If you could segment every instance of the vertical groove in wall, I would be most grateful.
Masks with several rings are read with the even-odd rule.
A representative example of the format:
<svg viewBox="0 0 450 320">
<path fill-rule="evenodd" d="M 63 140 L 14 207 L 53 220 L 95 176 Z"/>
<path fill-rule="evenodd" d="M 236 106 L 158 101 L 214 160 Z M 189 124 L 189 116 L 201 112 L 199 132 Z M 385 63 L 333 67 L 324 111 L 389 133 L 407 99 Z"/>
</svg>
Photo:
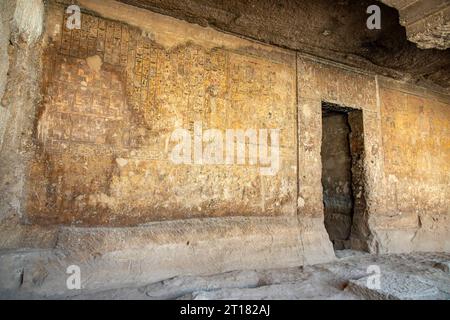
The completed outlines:
<svg viewBox="0 0 450 320">
<path fill-rule="evenodd" d="M 384 180 L 384 161 L 385 163 L 384 146 L 383 137 L 381 133 L 382 126 L 381 119 L 381 101 L 380 92 L 379 79 L 378 75 L 375 75 L 376 93 L 376 105 L 378 117 L 377 115 L 378 129 L 379 133 L 380 131 L 379 142 L 379 149 L 381 153 L 380 156 L 380 161 L 379 166 L 380 164 L 380 169 Z"/>
<path fill-rule="evenodd" d="M 296 213 L 298 216 L 298 208 L 299 190 L 300 186 L 299 179 L 300 174 L 299 173 L 299 164 L 300 166 L 299 157 L 299 149 L 300 145 L 299 138 L 299 131 L 300 133 L 299 126 L 299 102 L 298 81 L 299 83 L 298 74 L 298 54 L 299 53 L 295 52 L 295 93 L 296 99 L 295 97 L 296 106 L 295 111 L 296 117 L 295 121 L 296 121 L 296 172 L 296 206 Z"/>
<path fill-rule="evenodd" d="M 376 111 L 378 114 L 377 120 L 377 124 L 381 129 L 381 106 L 380 95 L 379 82 L 378 75 L 375 75 L 376 100 Z M 382 137 L 380 137 L 380 147 L 382 147 L 383 141 Z M 382 158 L 384 162 L 384 154 Z"/>
<path fill-rule="evenodd" d="M 300 186 L 299 177 L 300 177 L 299 170 L 300 170 L 299 151 L 300 144 L 299 137 L 300 130 L 299 125 L 300 125 L 299 118 L 299 90 L 298 83 L 299 85 L 298 64 L 298 52 L 295 52 L 295 99 L 296 107 L 295 109 L 296 135 L 296 191 L 295 208 L 296 208 L 295 212 L 296 218 L 298 225 L 298 233 L 301 249 L 302 251 L 300 255 L 302 262 L 300 263 L 305 264 L 306 261 L 305 256 L 305 250 L 302 232 L 303 229 L 300 220 L 298 209 L 298 201 L 300 194 L 299 190 Z"/>
</svg>

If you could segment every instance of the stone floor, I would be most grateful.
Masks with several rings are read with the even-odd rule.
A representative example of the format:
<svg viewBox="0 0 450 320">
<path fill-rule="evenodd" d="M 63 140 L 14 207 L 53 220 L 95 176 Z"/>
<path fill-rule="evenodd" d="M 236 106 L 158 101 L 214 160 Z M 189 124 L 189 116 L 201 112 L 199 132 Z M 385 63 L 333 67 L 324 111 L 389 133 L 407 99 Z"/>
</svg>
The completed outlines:
<svg viewBox="0 0 450 320">
<path fill-rule="evenodd" d="M 336 252 L 337 260 L 331 263 L 302 267 L 281 269 L 236 271 L 206 276 L 181 276 L 155 283 L 133 287 L 126 287 L 93 292 L 81 292 L 74 296 L 46 296 L 51 298 L 62 299 L 195 299 L 338 299 L 442 299 L 450 300 L 450 253 L 425 253 L 374 255 L 347 250 Z M 0 292 L 0 298 L 42 298 L 31 293 L 11 292 Z M 376 272 L 380 275 L 378 279 Z"/>
<path fill-rule="evenodd" d="M 295 268 L 267 270 L 237 271 L 207 276 L 190 276 L 178 277 L 155 283 L 133 288 L 123 288 L 99 292 L 84 293 L 71 298 L 80 299 L 239 299 L 450 299 L 450 253 L 423 253 L 375 256 L 359 252 L 345 250 L 336 252 L 337 260 L 331 263 Z M 376 275 L 378 269 L 380 273 L 378 284 Z"/>
</svg>

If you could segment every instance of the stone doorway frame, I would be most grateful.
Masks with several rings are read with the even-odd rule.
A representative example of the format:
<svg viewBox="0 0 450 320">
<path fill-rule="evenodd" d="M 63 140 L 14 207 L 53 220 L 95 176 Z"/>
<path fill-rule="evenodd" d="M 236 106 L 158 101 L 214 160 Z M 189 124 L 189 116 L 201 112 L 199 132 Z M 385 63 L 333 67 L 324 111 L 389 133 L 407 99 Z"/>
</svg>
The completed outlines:
<svg viewBox="0 0 450 320">
<path fill-rule="evenodd" d="M 360 216 L 362 228 L 352 238 L 352 248 L 373 253 L 379 252 L 379 240 L 376 234 L 376 218 L 383 214 L 385 208 L 383 159 L 378 76 L 373 74 L 368 74 L 352 68 L 303 54 L 297 53 L 297 85 L 298 117 L 298 204 L 297 213 L 299 221 L 311 219 L 323 221 L 323 199 L 321 178 L 322 174 L 321 151 L 322 129 L 322 100 L 327 102 L 361 111 L 363 120 L 364 142 L 364 157 L 362 161 L 363 169 L 364 196 L 366 204 L 364 211 Z"/>
</svg>

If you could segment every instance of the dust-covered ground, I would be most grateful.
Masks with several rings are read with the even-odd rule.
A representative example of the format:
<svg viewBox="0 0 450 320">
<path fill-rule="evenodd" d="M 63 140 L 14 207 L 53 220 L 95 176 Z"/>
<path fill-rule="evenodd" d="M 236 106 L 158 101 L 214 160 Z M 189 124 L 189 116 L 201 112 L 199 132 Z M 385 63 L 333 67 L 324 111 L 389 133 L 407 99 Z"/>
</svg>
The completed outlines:
<svg viewBox="0 0 450 320">
<path fill-rule="evenodd" d="M 0 293 L 1 297 L 9 299 L 21 298 L 32 299 L 50 298 L 57 299 L 127 299 L 150 300 L 177 299 L 247 299 L 251 300 L 274 299 L 330 299 L 334 300 L 375 299 L 443 299 L 450 300 L 450 253 L 424 253 L 373 255 L 347 250 L 336 252 L 337 260 L 330 263 L 301 267 L 281 269 L 236 271 L 213 275 L 197 276 L 181 276 L 154 283 L 136 286 L 111 289 L 104 291 L 81 291 L 77 294 L 52 296 L 51 294 L 44 297 L 22 292 L 20 290 Z"/>
</svg>

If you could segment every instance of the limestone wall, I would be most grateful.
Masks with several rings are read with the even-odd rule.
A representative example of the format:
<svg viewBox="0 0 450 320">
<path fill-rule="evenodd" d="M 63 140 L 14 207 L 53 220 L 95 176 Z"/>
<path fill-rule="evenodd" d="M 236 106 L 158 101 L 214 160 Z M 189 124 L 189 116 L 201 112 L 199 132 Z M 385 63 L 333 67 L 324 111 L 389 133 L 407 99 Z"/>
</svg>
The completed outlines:
<svg viewBox="0 0 450 320">
<path fill-rule="evenodd" d="M 85 13 L 81 15 L 82 30 L 70 30 L 62 26 L 64 6 L 54 6 L 49 9 L 48 44 L 45 55 L 44 101 L 38 121 L 37 135 L 40 148 L 30 170 L 30 184 L 28 188 L 28 219 L 44 224 L 113 225 L 132 225 L 158 220 L 221 216 L 268 216 L 294 214 L 296 201 L 296 166 L 295 53 L 265 46 L 149 13 L 142 20 L 149 33 L 123 23 Z M 271 144 L 273 138 L 261 130 L 279 130 L 279 163 L 271 175 L 264 174 L 263 170 L 276 165 L 263 163 L 259 153 L 251 160 L 249 153 L 263 137 Z M 170 157 L 179 141 L 173 141 L 172 136 L 177 129 L 188 130 L 191 153 L 182 164 L 175 163 Z M 236 155 L 228 159 L 226 130 L 255 130 L 258 140 L 234 140 Z M 222 147 L 212 164 L 200 158 L 219 143 Z M 218 130 L 220 137 L 211 143 L 205 135 L 208 129 Z M 247 154 L 236 154 L 240 143 Z M 133 16 L 121 9 L 121 19 Z M 106 15 L 114 12 L 103 6 Z"/>
<path fill-rule="evenodd" d="M 358 165 L 362 168 L 359 190 L 353 190 L 357 208 L 351 237 L 353 247 L 373 251 L 388 251 L 393 247 L 385 230 L 420 230 L 419 217 L 448 217 L 447 182 L 448 176 L 446 140 L 446 96 L 422 98 L 423 90 L 405 86 L 411 94 L 401 93 L 400 85 L 375 75 L 293 52 L 257 43 L 114 2 L 80 1 L 83 8 L 81 30 L 70 30 L 65 27 L 64 5 L 52 3 L 48 6 L 44 56 L 43 96 L 35 132 L 37 148 L 28 166 L 26 218 L 37 225 L 104 226 L 132 226 L 153 221 L 221 217 L 286 217 L 299 226 L 313 222 L 324 238 L 321 172 L 321 102 L 333 103 L 363 111 L 363 153 Z M 195 127 L 200 123 L 203 129 L 217 129 L 224 134 L 227 129 L 280 129 L 280 168 L 273 176 L 261 175 L 261 162 L 251 163 L 248 153 L 242 163 L 199 164 L 192 154 L 192 163 L 175 164 L 169 158 L 174 146 L 171 136 L 175 129 L 184 128 L 192 134 L 192 145 L 195 149 Z M 416 119 L 413 126 L 406 126 L 404 115 Z M 416 136 L 414 125 L 425 126 L 425 131 Z M 420 159 L 406 151 L 421 152 Z M 245 144 L 247 153 L 252 146 L 248 139 Z M 417 120 L 416 112 L 423 112 L 422 120 Z M 205 149 L 208 143 L 204 140 L 201 146 Z M 412 146 L 403 151 L 403 144 Z"/>
<path fill-rule="evenodd" d="M 449 250 L 450 242 L 450 127 L 450 121 L 449 102 L 441 97 L 388 82 L 382 84 L 380 88 L 381 113 L 384 153 L 384 165 L 386 196 L 386 214 L 377 219 L 377 226 L 382 229 L 379 234 L 389 251 L 418 250 L 427 250 L 444 251 Z"/>
<path fill-rule="evenodd" d="M 23 192 L 25 197 L 23 221 L 2 221 L 2 247 L 12 249 L 28 246 L 53 249 L 64 257 L 57 261 L 51 256 L 33 255 L 27 263 L 26 274 L 39 274 L 43 269 L 48 276 L 44 282 L 36 286 L 33 279 L 24 279 L 35 290 L 65 290 L 64 279 L 66 265 L 77 264 L 90 275 L 86 287 L 95 288 L 139 281 L 155 281 L 182 274 L 216 273 L 230 270 L 294 266 L 329 261 L 334 255 L 320 215 L 301 218 L 297 215 L 297 160 L 296 53 L 261 44 L 116 3 L 85 2 L 82 18 L 85 24 L 81 31 L 62 29 L 64 6 L 50 1 L 47 8 L 43 55 L 42 100 L 37 107 L 32 149 L 27 151 L 27 175 Z M 171 133 L 178 128 L 186 129 L 192 134 L 197 120 L 206 129 L 280 129 L 280 166 L 273 176 L 260 173 L 267 164 L 250 164 L 247 155 L 244 163 L 210 165 L 176 164 L 170 161 Z"/>
<path fill-rule="evenodd" d="M 41 47 L 27 44 L 13 50 L 11 73 L 4 100 L 14 115 L 8 122 L 1 157 L 2 194 L 0 230 L 0 248 L 15 249 L 26 247 L 49 248 L 58 258 L 38 254 L 35 263 L 27 262 L 27 275 L 39 274 L 40 270 L 49 275 L 43 283 L 25 277 L 25 283 L 49 288 L 56 283 L 64 291 L 65 268 L 73 262 L 87 269 L 91 280 L 86 286 L 93 288 L 127 282 L 159 280 L 181 274 L 213 273 L 241 269 L 293 266 L 332 260 L 334 255 L 324 224 L 321 176 L 322 101 L 362 111 L 362 123 L 358 145 L 362 156 L 353 163 L 360 171 L 354 193 L 356 206 L 350 240 L 353 248 L 376 252 L 424 250 L 449 250 L 449 98 L 369 73 L 303 54 L 259 43 L 111 1 L 82 0 L 82 29 L 70 31 L 64 27 L 64 5 L 52 0 L 47 3 L 45 31 Z M 169 158 L 175 145 L 171 138 L 175 129 L 186 129 L 194 142 L 197 123 L 205 129 L 217 129 L 223 134 L 228 129 L 280 129 L 280 165 L 273 176 L 261 174 L 262 162 L 251 163 L 247 155 L 242 162 L 206 164 L 194 163 L 176 164 Z M 253 144 L 247 141 L 245 146 L 249 151 Z"/>
<path fill-rule="evenodd" d="M 0 3 L 0 17 L 2 26 L 0 28 L 0 145 L 0 221 L 7 218 L 19 219 L 23 217 L 23 194 L 26 170 L 25 165 L 28 153 L 32 147 L 32 133 L 35 120 L 36 107 L 40 97 L 40 59 L 41 47 L 39 41 L 42 33 L 44 14 L 44 3 L 40 0 L 7 0 Z"/>
<path fill-rule="evenodd" d="M 376 252 L 399 252 L 419 250 L 430 251 L 449 251 L 450 224 L 449 215 L 449 163 L 450 151 L 448 147 L 449 108 L 450 104 L 448 97 L 384 78 L 337 66 L 328 62 L 306 57 L 298 59 L 299 93 L 299 193 L 299 212 L 320 215 L 322 211 L 322 188 L 320 180 L 321 101 L 330 102 L 362 110 L 364 131 L 363 184 L 363 191 L 360 195 L 365 203 L 364 209 L 355 213 L 351 240 L 354 248 L 362 248 Z M 359 201 L 357 191 L 355 200 Z"/>
</svg>

